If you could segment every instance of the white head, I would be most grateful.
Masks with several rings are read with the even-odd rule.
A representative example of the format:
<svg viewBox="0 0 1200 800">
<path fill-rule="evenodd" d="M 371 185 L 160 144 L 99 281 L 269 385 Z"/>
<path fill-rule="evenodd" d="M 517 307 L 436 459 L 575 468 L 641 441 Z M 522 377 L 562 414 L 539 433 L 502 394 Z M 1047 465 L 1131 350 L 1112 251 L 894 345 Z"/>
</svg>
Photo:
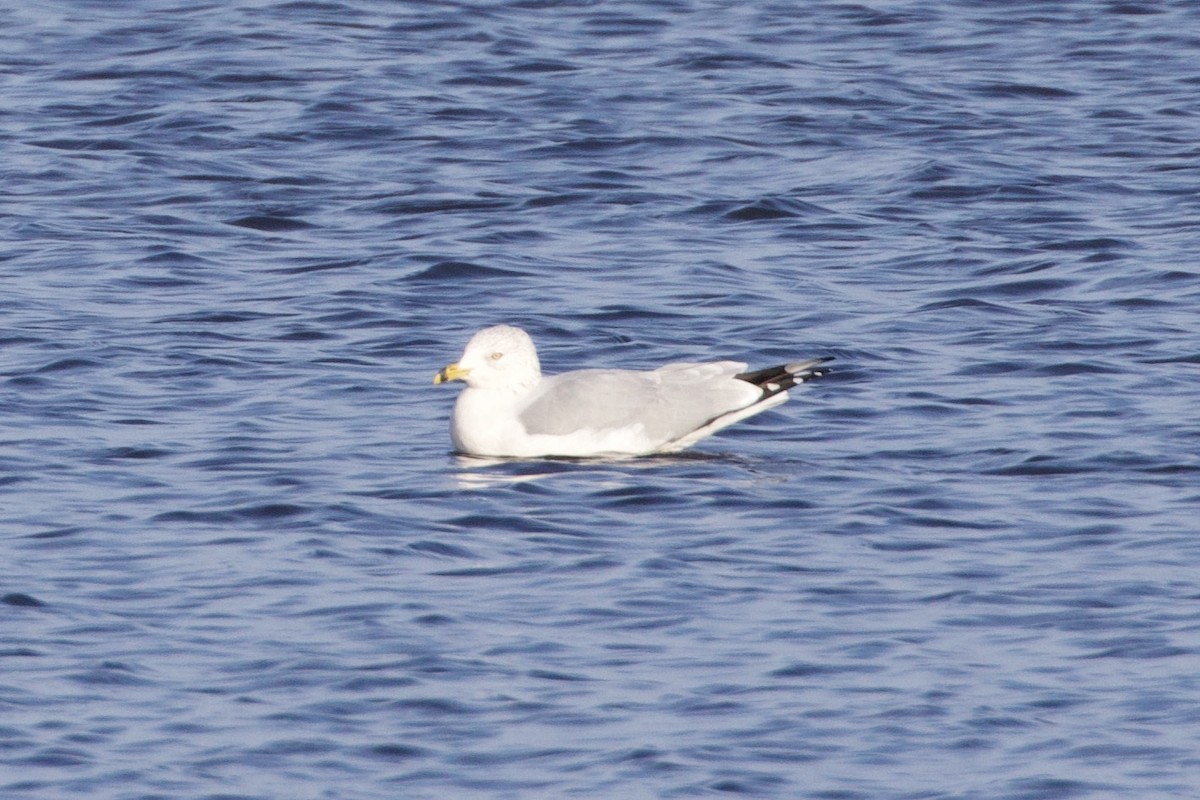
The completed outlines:
<svg viewBox="0 0 1200 800">
<path fill-rule="evenodd" d="M 453 380 L 464 380 L 470 388 L 518 390 L 532 388 L 541 378 L 540 366 L 535 346 L 526 332 L 517 327 L 502 325 L 483 329 L 476 333 L 468 343 L 459 361 L 446 367 L 435 378 L 435 383 Z"/>
</svg>

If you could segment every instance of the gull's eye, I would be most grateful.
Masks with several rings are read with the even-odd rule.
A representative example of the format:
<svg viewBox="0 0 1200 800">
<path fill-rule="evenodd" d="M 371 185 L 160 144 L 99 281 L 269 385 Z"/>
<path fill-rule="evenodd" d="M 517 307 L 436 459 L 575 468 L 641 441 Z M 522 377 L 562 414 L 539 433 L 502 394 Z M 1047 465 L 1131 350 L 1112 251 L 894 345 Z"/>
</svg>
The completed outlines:
<svg viewBox="0 0 1200 800">
<path fill-rule="evenodd" d="M 498 361 L 505 355 L 501 352 L 494 352 L 490 355 L 490 359 L 494 361 Z"/>
</svg>

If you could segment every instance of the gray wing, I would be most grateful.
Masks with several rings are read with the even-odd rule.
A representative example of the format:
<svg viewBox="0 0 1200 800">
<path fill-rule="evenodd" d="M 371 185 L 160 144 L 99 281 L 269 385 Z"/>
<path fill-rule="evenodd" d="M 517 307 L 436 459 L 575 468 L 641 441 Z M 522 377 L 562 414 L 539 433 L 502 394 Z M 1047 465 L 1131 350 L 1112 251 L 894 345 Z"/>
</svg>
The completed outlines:
<svg viewBox="0 0 1200 800">
<path fill-rule="evenodd" d="M 544 379 L 538 391 L 519 416 L 529 434 L 565 435 L 581 430 L 605 431 L 642 425 L 648 438 L 664 442 L 679 438 L 704 425 L 714 418 L 757 402 L 764 395 L 761 388 L 734 377 L 746 367 L 736 362 L 715 362 L 702 364 L 673 364 L 650 372 L 596 369 L 570 372 Z"/>
</svg>

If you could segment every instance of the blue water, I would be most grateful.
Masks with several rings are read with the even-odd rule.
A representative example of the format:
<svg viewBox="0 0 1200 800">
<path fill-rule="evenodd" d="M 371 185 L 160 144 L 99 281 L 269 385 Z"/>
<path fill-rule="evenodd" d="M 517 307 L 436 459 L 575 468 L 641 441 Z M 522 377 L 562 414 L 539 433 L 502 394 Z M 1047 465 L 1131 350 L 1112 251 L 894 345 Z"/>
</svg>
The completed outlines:
<svg viewBox="0 0 1200 800">
<path fill-rule="evenodd" d="M 0 9 L 0 797 L 101 799 L 687 798 L 701 796 L 855 799 L 1195 798 L 1200 790 L 1200 302 L 1200 6 L 1190 2 L 568 2 L 230 2 L 39 0 Z M 451 454 L 447 425 L 455 389 L 429 385 L 478 327 L 519 323 L 535 336 L 547 371 L 729 357 L 759 365 L 832 354 L 836 371 L 772 410 L 676 456 L 623 462 L 472 462 Z"/>
</svg>

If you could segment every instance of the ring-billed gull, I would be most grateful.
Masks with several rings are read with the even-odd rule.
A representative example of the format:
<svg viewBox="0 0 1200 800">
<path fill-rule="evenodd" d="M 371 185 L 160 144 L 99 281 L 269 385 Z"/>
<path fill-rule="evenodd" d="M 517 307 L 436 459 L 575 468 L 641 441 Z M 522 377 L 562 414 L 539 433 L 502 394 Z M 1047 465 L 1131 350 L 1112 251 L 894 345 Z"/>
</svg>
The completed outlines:
<svg viewBox="0 0 1200 800">
<path fill-rule="evenodd" d="M 818 358 L 752 371 L 740 362 L 672 363 L 651 371 L 615 369 L 585 369 L 543 377 L 534 343 L 524 330 L 502 325 L 482 329 L 471 338 L 458 362 L 445 367 L 434 377 L 435 384 L 462 379 L 467 385 L 458 398 L 452 415 L 451 434 L 455 450 L 468 455 L 510 457 L 639 455 L 679 451 L 729 425 L 784 402 L 791 387 L 827 373 L 819 367 L 831 358 Z"/>
</svg>

